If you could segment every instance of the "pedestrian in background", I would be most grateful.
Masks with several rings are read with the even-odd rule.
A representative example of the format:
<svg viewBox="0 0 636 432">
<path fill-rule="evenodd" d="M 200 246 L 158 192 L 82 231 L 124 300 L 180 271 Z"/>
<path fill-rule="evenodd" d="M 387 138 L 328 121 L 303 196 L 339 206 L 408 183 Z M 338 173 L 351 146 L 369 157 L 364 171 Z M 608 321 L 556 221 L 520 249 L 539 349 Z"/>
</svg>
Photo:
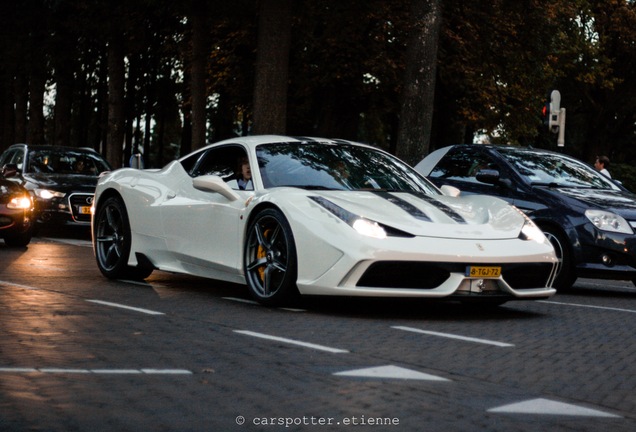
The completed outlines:
<svg viewBox="0 0 636 432">
<path fill-rule="evenodd" d="M 594 164 L 595 169 L 609 178 L 612 178 L 608 170 L 608 169 L 610 162 L 608 157 L 603 155 L 599 156 L 598 155 Z"/>
</svg>

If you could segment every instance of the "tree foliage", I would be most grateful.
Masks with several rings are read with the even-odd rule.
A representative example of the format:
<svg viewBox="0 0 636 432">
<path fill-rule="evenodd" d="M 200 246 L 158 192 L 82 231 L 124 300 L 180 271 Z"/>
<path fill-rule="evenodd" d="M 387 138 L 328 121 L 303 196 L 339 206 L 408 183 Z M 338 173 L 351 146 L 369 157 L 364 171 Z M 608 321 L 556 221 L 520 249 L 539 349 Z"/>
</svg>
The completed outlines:
<svg viewBox="0 0 636 432">
<path fill-rule="evenodd" d="M 636 2 L 629 0 L 556 0 L 548 3 L 535 0 L 357 0 L 346 2 L 335 0 L 239 0 L 235 1 L 101 0 L 80 3 L 72 0 L 25 0 L 0 6 L 0 150 L 20 140 L 95 147 L 120 166 L 134 150 L 143 150 L 148 166 L 160 166 L 173 158 L 210 141 L 267 130 L 292 134 L 348 138 L 368 142 L 405 156 L 412 163 L 430 149 L 458 142 L 473 142 L 477 136 L 492 142 L 556 147 L 556 139 L 542 123 L 541 110 L 551 90 L 559 89 L 567 115 L 565 151 L 589 161 L 597 154 L 607 154 L 614 162 L 631 162 L 636 156 Z M 276 30 L 290 31 L 289 45 L 268 43 L 259 31 L 259 16 L 267 16 L 268 7 L 291 4 L 290 17 L 267 21 Z M 434 100 L 403 112 L 408 88 L 424 93 L 421 75 L 406 72 L 435 65 Z M 430 25 L 423 28 L 422 38 L 413 38 L 420 22 L 411 6 L 441 5 L 440 37 L 431 36 Z M 438 48 L 437 58 L 418 64 L 410 55 L 433 41 Z M 253 118 L 269 113 L 279 112 L 262 121 L 264 127 L 254 129 Z M 410 132 L 408 143 L 399 130 Z"/>
</svg>

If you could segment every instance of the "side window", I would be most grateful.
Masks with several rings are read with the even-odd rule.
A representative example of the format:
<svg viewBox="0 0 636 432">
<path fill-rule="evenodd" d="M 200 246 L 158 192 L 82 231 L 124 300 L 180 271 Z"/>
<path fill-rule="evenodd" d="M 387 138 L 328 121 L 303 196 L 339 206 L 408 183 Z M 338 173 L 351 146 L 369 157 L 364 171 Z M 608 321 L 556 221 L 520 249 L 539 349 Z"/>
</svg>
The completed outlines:
<svg viewBox="0 0 636 432">
<path fill-rule="evenodd" d="M 0 166 L 3 166 L 7 164 L 13 164 L 17 165 L 18 169 L 21 170 L 23 169 L 23 151 L 20 149 L 15 149 L 14 151 L 8 152 L 0 162 Z"/>
<path fill-rule="evenodd" d="M 243 162 L 248 160 L 247 153 L 243 147 L 236 145 L 228 145 L 207 150 L 198 160 L 194 168 L 191 173 L 193 177 L 205 175 L 215 175 L 221 177 L 232 186 L 241 178 L 242 166 Z"/>
<path fill-rule="evenodd" d="M 445 155 L 435 167 L 430 174 L 430 178 L 436 178 L 449 179 L 459 181 L 466 181 L 475 163 L 475 156 L 473 152 L 469 151 L 451 151 Z"/>
<path fill-rule="evenodd" d="M 477 181 L 475 177 L 478 172 L 483 169 L 498 169 L 496 164 L 489 155 L 476 151 L 450 151 L 437 165 L 430 174 L 430 178 L 440 178 L 473 183 Z"/>
<path fill-rule="evenodd" d="M 180 162 L 186 172 L 190 175 L 194 177 L 195 176 L 193 172 L 193 170 L 197 162 L 202 156 L 205 153 L 201 151 L 193 154 L 187 157 Z"/>
</svg>

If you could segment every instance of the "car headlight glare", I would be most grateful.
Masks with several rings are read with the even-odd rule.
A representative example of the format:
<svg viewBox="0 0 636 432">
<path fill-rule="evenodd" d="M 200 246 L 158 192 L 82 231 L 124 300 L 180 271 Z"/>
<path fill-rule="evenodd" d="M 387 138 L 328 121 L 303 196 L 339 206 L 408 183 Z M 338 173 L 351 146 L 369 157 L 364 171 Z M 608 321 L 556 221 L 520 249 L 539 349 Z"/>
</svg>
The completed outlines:
<svg viewBox="0 0 636 432">
<path fill-rule="evenodd" d="M 375 238 L 382 239 L 386 238 L 386 231 L 377 223 L 364 218 L 358 218 L 353 222 L 352 227 L 359 233 L 363 235 Z"/>
<path fill-rule="evenodd" d="M 40 198 L 48 200 L 54 198 L 60 198 L 65 196 L 65 193 L 57 191 L 46 189 L 35 189 L 34 191 L 36 196 Z"/>
<path fill-rule="evenodd" d="M 15 197 L 10 200 L 6 206 L 10 209 L 29 209 L 33 206 L 31 198 L 26 196 L 21 196 L 23 197 Z"/>
<path fill-rule="evenodd" d="M 357 215 L 341 207 L 325 198 L 316 196 L 309 199 L 311 199 L 355 229 L 359 234 L 375 238 L 382 239 L 387 238 L 387 231 L 381 225 L 376 222 Z"/>
<path fill-rule="evenodd" d="M 586 210 L 585 215 L 599 230 L 613 232 L 628 234 L 633 234 L 633 230 L 625 219 L 619 215 L 611 212 L 600 210 Z"/>
<path fill-rule="evenodd" d="M 515 206 L 511 206 L 522 215 L 524 219 L 524 224 L 519 235 L 522 240 L 532 240 L 541 243 L 548 241 L 543 232 L 525 213 Z"/>
<path fill-rule="evenodd" d="M 547 241 L 545 236 L 541 229 L 534 224 L 531 220 L 527 219 L 526 220 L 521 230 L 520 238 L 524 240 L 532 240 L 541 243 Z"/>
</svg>

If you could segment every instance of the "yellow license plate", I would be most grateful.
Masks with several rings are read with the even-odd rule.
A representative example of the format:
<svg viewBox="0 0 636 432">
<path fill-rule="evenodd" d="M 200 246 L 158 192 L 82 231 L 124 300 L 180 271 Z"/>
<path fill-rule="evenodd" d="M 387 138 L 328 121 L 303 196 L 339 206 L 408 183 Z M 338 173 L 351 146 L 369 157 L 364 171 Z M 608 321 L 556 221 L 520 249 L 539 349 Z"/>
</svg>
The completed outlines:
<svg viewBox="0 0 636 432">
<path fill-rule="evenodd" d="M 91 207 L 89 206 L 80 206 L 79 209 L 80 214 L 90 214 L 91 212 Z"/>
<path fill-rule="evenodd" d="M 465 275 L 469 277 L 482 278 L 496 278 L 500 277 L 501 273 L 501 267 L 471 266 L 467 266 Z"/>
</svg>

